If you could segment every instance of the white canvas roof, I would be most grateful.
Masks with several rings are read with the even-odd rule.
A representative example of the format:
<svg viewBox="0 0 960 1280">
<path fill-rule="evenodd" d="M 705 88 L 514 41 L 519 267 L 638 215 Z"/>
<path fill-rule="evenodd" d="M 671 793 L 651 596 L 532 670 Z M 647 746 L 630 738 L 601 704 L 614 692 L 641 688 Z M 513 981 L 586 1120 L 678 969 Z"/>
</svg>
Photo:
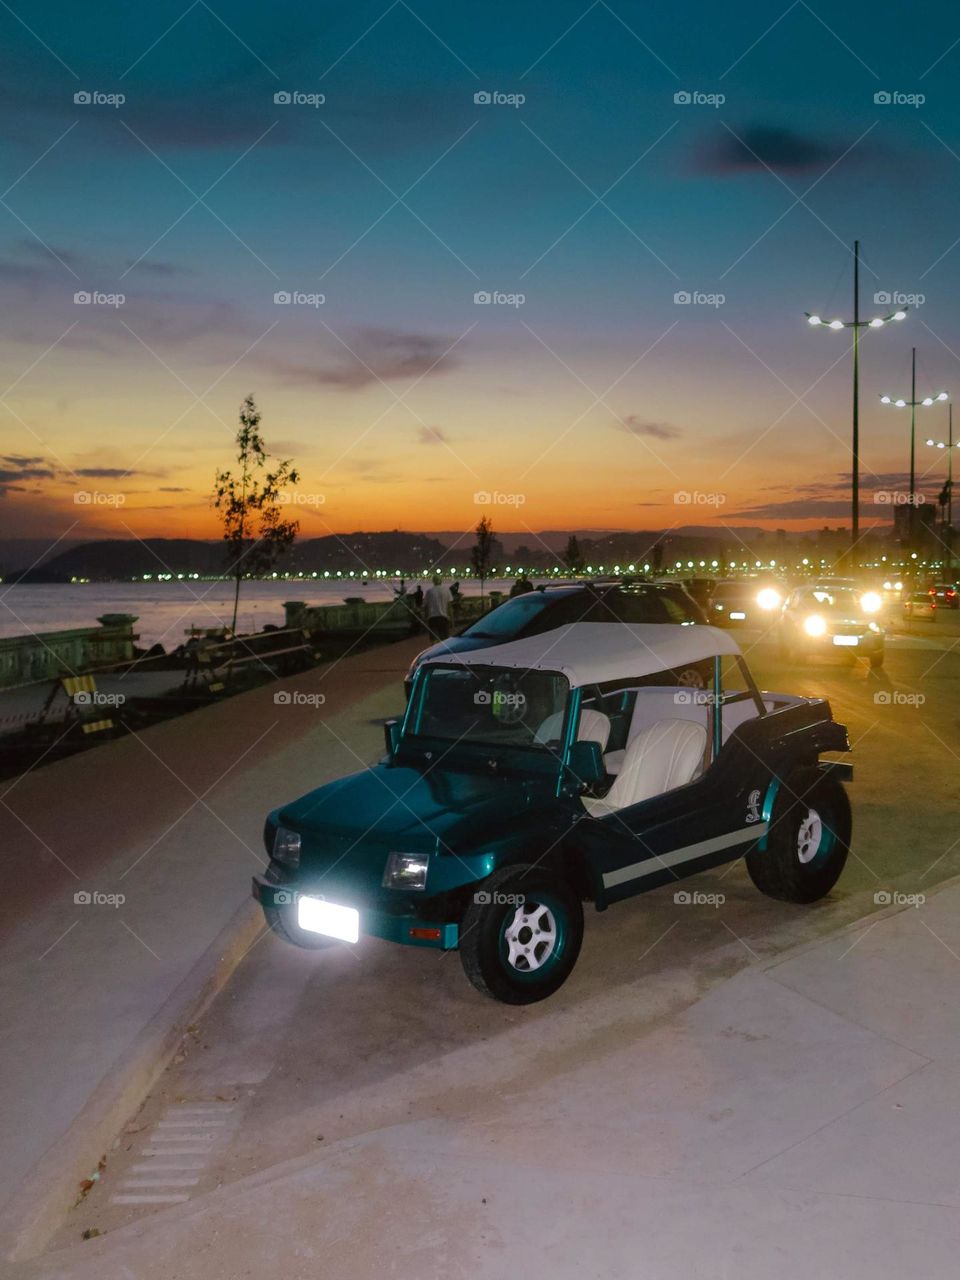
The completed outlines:
<svg viewBox="0 0 960 1280">
<path fill-rule="evenodd" d="M 545 633 L 478 650 L 450 654 L 428 660 L 429 664 L 477 665 L 553 671 L 563 673 L 573 687 L 652 675 L 719 655 L 738 655 L 741 651 L 729 632 L 706 625 L 596 623 L 580 622 L 566 625 Z"/>
</svg>

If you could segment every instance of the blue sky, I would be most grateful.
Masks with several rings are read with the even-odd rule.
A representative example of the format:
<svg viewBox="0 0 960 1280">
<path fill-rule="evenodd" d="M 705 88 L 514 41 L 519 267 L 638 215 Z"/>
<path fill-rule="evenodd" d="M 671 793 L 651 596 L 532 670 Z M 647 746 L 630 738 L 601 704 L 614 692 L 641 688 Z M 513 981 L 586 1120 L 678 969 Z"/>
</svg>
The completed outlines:
<svg viewBox="0 0 960 1280">
<path fill-rule="evenodd" d="M 905 389 L 912 342 L 920 349 L 922 390 L 958 385 L 956 202 L 960 180 L 960 118 L 956 98 L 960 12 L 944 3 L 925 5 L 922 24 L 908 4 L 669 6 L 594 3 L 452 5 L 426 4 L 161 3 L 139 10 L 108 2 L 86 11 L 61 3 L 0 9 L 5 54 L 0 269 L 8 302 L 0 323 L 5 388 L 4 531 L 46 536 L 79 519 L 73 497 L 79 476 L 118 485 L 124 504 L 80 513 L 78 529 L 93 536 L 212 532 L 207 493 L 214 468 L 227 460 L 238 402 L 249 389 L 259 397 L 269 442 L 295 455 L 314 503 L 308 529 L 469 527 L 477 489 L 523 493 L 522 517 L 533 529 L 564 525 L 628 528 L 675 522 L 677 488 L 722 493 L 714 519 L 748 516 L 773 524 L 841 522 L 848 464 L 849 372 L 844 336 L 808 330 L 803 310 L 849 312 L 851 240 L 862 240 L 864 312 L 878 290 L 923 296 L 905 323 L 867 337 L 863 362 L 865 492 L 905 470 L 904 419 L 878 406 L 879 391 Z M 78 291 L 124 295 L 122 304 L 76 305 Z M 323 305 L 275 304 L 275 293 L 323 294 Z M 475 304 L 479 291 L 523 296 L 522 303 Z M 275 94 L 325 95 L 322 105 L 276 102 Z M 73 101 L 76 93 L 125 96 L 123 103 Z M 715 300 L 677 305 L 678 291 Z M 478 92 L 515 100 L 475 102 Z"/>
</svg>

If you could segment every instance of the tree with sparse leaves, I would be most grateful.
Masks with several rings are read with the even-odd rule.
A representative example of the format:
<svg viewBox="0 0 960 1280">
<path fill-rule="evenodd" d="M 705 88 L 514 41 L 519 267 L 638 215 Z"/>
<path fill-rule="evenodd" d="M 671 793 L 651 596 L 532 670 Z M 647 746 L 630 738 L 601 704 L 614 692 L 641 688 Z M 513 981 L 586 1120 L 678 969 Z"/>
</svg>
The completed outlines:
<svg viewBox="0 0 960 1280">
<path fill-rule="evenodd" d="M 236 441 L 236 470 L 225 469 L 216 474 L 212 504 L 219 513 L 228 554 L 228 565 L 235 587 L 231 633 L 236 633 L 241 578 L 266 573 L 292 545 L 299 530 L 299 521 L 282 519 L 281 495 L 287 487 L 299 482 L 299 474 L 289 459 L 271 459 L 259 429 L 261 416 L 252 395 L 248 395 L 241 406 Z"/>
<path fill-rule="evenodd" d="M 480 582 L 482 602 L 484 594 L 484 583 L 489 574 L 494 553 L 496 540 L 493 534 L 492 523 L 488 516 L 483 516 L 476 527 L 476 541 L 471 551 L 471 558 L 473 570 Z"/>
<path fill-rule="evenodd" d="M 575 535 L 571 535 L 568 540 L 563 556 L 563 560 L 568 570 L 575 574 L 582 571 L 584 563 L 578 540 Z"/>
</svg>

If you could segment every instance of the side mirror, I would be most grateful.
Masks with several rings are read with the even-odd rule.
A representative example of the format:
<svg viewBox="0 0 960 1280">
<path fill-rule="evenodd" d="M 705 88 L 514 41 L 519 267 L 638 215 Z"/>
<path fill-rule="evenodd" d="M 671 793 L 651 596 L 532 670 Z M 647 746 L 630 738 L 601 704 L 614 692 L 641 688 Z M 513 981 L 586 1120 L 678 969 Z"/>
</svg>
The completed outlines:
<svg viewBox="0 0 960 1280">
<path fill-rule="evenodd" d="M 396 719 L 389 719 L 384 724 L 384 732 L 386 749 L 388 756 L 393 757 L 398 749 L 401 735 L 401 723 Z"/>
<path fill-rule="evenodd" d="M 599 742 L 588 740 L 578 740 L 571 747 L 569 757 L 569 769 L 575 780 L 583 786 L 588 786 L 603 780 L 606 776 L 602 750 Z"/>
</svg>

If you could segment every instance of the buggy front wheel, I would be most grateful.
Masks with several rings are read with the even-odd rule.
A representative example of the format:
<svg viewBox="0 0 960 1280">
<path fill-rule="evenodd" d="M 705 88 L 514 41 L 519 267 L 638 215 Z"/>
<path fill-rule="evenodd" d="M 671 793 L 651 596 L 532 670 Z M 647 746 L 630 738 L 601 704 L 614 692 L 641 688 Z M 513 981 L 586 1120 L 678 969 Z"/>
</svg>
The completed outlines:
<svg viewBox="0 0 960 1280">
<path fill-rule="evenodd" d="M 583 937 L 583 911 L 579 896 L 560 875 L 519 864 L 493 874 L 479 886 L 460 922 L 460 958 L 466 976 L 479 991 L 501 1002 L 517 1005 L 532 1004 L 554 993 L 565 982 L 577 960 Z"/>
</svg>

